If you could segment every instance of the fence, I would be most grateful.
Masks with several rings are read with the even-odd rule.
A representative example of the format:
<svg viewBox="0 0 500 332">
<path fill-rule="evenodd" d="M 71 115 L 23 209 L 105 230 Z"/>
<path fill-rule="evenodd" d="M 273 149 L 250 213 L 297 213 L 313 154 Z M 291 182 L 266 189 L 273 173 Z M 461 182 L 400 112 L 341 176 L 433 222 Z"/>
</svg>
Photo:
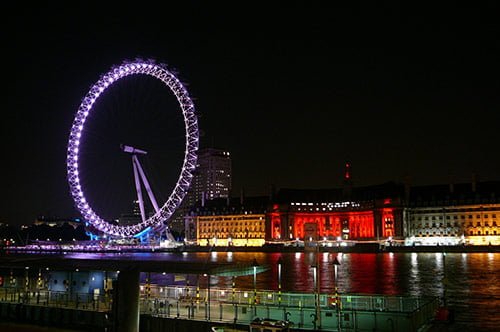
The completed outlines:
<svg viewBox="0 0 500 332">
<path fill-rule="evenodd" d="M 379 331 L 416 331 L 433 318 L 438 305 L 438 298 L 419 298 L 415 297 L 347 294 L 336 297 L 326 294 L 319 294 L 319 306 L 316 305 L 316 295 L 308 293 L 278 293 L 274 291 L 227 289 L 220 288 L 202 289 L 195 287 L 163 287 L 155 285 L 141 285 L 140 306 L 141 314 L 159 318 L 169 318 L 195 320 L 248 325 L 255 317 L 291 321 L 298 329 L 320 329 L 328 331 L 340 330 L 371 331 L 375 328 Z M 13 303 L 42 307 L 71 308 L 86 311 L 107 312 L 111 310 L 112 302 L 111 295 L 104 295 L 64 292 L 56 292 L 47 290 L 27 291 L 17 288 L 0 288 L 0 302 Z"/>
</svg>

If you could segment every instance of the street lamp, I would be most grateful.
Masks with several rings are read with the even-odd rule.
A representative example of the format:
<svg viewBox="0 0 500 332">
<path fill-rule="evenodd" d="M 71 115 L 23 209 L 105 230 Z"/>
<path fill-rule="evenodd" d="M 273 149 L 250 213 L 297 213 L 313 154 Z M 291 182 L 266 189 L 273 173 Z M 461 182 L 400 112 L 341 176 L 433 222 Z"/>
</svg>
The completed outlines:
<svg viewBox="0 0 500 332">
<path fill-rule="evenodd" d="M 281 303 L 281 287 L 282 289 L 281 282 L 281 272 L 283 261 L 282 262 L 282 257 L 280 256 L 277 262 L 278 266 L 278 304 L 280 307 Z"/>
<path fill-rule="evenodd" d="M 257 267 L 259 266 L 255 258 L 254 258 L 252 263 L 253 271 L 253 277 L 254 295 L 254 305 L 258 304 L 257 303 L 256 292 L 256 279 Z"/>
<path fill-rule="evenodd" d="M 315 330 L 317 325 L 320 330 L 321 328 L 321 322 L 320 301 L 320 295 L 319 274 L 320 271 L 319 266 L 319 262 L 317 261 L 311 265 L 311 267 L 313 271 L 313 283 L 314 295 L 315 309 L 315 313 L 310 317 L 314 317 L 313 324 L 314 324 L 314 328 Z"/>
</svg>

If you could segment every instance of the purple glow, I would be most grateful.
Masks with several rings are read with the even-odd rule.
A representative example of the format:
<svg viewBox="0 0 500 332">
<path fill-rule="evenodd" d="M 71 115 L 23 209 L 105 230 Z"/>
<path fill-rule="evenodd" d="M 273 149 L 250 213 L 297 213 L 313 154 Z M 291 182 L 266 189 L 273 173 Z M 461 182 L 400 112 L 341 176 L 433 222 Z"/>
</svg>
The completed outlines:
<svg viewBox="0 0 500 332">
<path fill-rule="evenodd" d="M 157 64 L 150 61 L 137 60 L 132 63 L 124 63 L 117 67 L 112 68 L 109 72 L 102 76 L 100 80 L 92 86 L 80 105 L 73 122 L 69 138 L 67 158 L 67 175 L 71 193 L 76 206 L 84 218 L 99 230 L 109 235 L 124 237 L 132 237 L 146 228 L 151 227 L 157 229 L 164 227 L 164 222 L 168 221 L 184 197 L 190 185 L 196 165 L 199 135 L 198 126 L 194 105 L 186 89 L 180 82 L 167 68 L 164 64 Z M 92 110 L 92 106 L 101 93 L 121 78 L 135 74 L 145 74 L 161 80 L 175 95 L 183 113 L 186 133 L 186 141 L 184 159 L 181 173 L 174 189 L 167 200 L 157 213 L 143 222 L 128 226 L 116 226 L 104 220 L 96 214 L 88 204 L 78 176 L 78 158 L 79 146 L 85 121 Z"/>
</svg>

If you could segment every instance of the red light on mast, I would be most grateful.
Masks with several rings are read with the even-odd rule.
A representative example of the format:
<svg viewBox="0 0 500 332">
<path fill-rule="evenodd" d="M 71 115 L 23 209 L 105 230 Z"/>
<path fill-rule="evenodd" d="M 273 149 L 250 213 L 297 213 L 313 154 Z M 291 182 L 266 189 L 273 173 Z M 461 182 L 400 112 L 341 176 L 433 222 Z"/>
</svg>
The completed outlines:
<svg viewBox="0 0 500 332">
<path fill-rule="evenodd" d="M 345 165 L 345 176 L 344 174 L 345 179 L 350 179 L 350 165 L 351 164 L 347 163 Z"/>
</svg>

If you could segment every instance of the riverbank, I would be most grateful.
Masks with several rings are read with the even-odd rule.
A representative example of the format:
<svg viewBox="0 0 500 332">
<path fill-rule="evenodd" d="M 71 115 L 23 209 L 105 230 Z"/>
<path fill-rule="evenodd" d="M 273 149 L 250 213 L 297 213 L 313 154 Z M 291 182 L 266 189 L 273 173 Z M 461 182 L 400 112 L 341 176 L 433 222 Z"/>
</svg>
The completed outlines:
<svg viewBox="0 0 500 332">
<path fill-rule="evenodd" d="M 247 246 L 242 247 L 228 246 L 224 247 L 214 246 L 198 246 L 192 245 L 188 246 L 184 245 L 173 248 L 165 248 L 146 246 L 119 246 L 105 247 L 97 246 L 93 247 L 73 246 L 53 246 L 46 248 L 35 246 L 13 247 L 7 247 L 1 248 L 0 252 L 5 253 L 11 252 L 22 253 L 50 252 L 63 253 L 71 252 L 106 253 L 147 252 L 255 252 L 263 252 L 267 253 L 278 252 L 312 252 L 316 251 L 323 252 L 362 253 L 384 253 L 388 252 L 399 253 L 403 253 L 434 252 L 439 253 L 443 252 L 456 253 L 500 253 L 500 246 L 492 245 L 441 245 L 427 246 L 417 245 L 413 246 L 395 245 L 382 245 L 378 243 L 356 243 L 345 246 L 287 246 L 279 244 L 267 244 L 261 247 Z"/>
<path fill-rule="evenodd" d="M 326 246 L 314 247 L 288 246 L 278 245 L 265 245 L 261 247 L 218 247 L 196 246 L 186 246 L 173 249 L 163 250 L 165 251 L 196 252 L 308 252 L 312 251 L 329 252 L 358 253 L 370 253 L 399 252 L 411 253 L 412 252 L 445 252 L 468 253 L 493 253 L 500 252 L 500 246 L 479 245 L 459 246 L 446 246 L 442 245 L 434 246 L 400 246 L 402 245 L 386 246 L 380 245 L 376 243 L 358 243 L 358 244 L 347 246 L 334 246 L 330 247 Z"/>
</svg>

